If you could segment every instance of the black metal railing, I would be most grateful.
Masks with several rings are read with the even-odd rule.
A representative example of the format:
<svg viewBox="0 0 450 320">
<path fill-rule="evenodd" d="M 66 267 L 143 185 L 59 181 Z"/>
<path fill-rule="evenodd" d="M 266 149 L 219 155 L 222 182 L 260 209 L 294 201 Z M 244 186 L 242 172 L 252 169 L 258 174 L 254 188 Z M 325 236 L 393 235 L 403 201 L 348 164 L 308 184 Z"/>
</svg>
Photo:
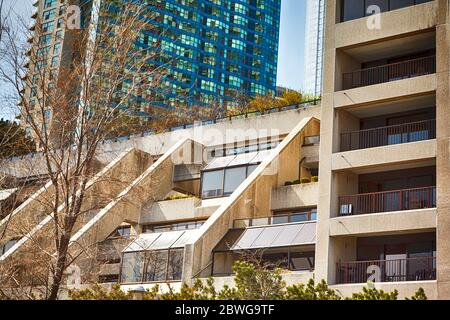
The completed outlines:
<svg viewBox="0 0 450 320">
<path fill-rule="evenodd" d="M 436 55 L 431 56 L 423 57 L 400 62 L 388 64 L 376 67 L 363 69 L 343 74 L 343 90 L 378 84 L 425 75 L 436 73 Z"/>
<path fill-rule="evenodd" d="M 418 188 L 369 193 L 355 195 L 343 196 L 339 197 L 339 216 L 357 215 L 377 213 L 410 210 L 414 210 L 432 208 L 436 207 L 436 186 L 429 186 L 431 187 Z"/>
<path fill-rule="evenodd" d="M 337 276 L 336 280 L 337 284 L 342 284 L 365 283 L 370 280 L 376 282 L 396 282 L 436 280 L 436 257 L 428 257 L 408 258 L 402 259 L 384 260 L 345 262 L 337 264 Z"/>
<path fill-rule="evenodd" d="M 408 143 L 413 142 L 428 140 L 436 138 L 436 120 L 434 119 L 397 125 L 381 127 L 370 129 L 350 132 L 341 134 L 341 152 L 391 145 Z"/>
</svg>

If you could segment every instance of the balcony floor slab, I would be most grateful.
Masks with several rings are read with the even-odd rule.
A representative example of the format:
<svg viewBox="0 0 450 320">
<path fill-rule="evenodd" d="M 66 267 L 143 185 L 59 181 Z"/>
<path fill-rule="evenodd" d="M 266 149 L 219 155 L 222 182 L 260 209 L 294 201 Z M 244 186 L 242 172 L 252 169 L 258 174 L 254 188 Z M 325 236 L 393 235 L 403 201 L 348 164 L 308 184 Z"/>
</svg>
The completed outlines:
<svg viewBox="0 0 450 320">
<path fill-rule="evenodd" d="M 340 217 L 330 219 L 330 236 L 364 236 L 387 235 L 402 232 L 432 231 L 436 230 L 437 224 L 437 208 L 431 208 L 429 209 L 411 210 L 360 215 Z"/>
</svg>

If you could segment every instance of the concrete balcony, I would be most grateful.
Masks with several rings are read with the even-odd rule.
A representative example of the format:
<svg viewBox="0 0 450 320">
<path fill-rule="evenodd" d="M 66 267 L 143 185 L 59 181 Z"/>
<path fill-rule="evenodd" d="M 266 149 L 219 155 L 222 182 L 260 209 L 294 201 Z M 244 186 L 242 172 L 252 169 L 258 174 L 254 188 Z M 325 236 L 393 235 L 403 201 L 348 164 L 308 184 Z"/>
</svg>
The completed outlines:
<svg viewBox="0 0 450 320">
<path fill-rule="evenodd" d="M 436 257 L 431 256 L 427 257 L 420 257 L 382 260 L 361 261 L 343 262 L 338 262 L 337 277 L 337 283 L 342 284 L 366 283 L 373 272 L 369 272 L 372 268 L 376 268 L 378 272 L 374 274 L 375 282 L 398 282 L 421 281 L 431 281 L 436 280 Z"/>
<path fill-rule="evenodd" d="M 411 78 L 377 84 L 346 90 L 338 91 L 334 93 L 334 108 L 346 108 L 355 107 L 371 103 L 396 100 L 397 99 L 404 98 L 416 95 L 423 95 L 434 92 L 437 89 L 436 74 L 429 74 Z"/>
<path fill-rule="evenodd" d="M 318 194 L 319 192 L 318 183 L 309 183 L 307 184 L 303 184 L 287 186 L 280 187 L 272 189 L 271 202 L 271 210 L 280 210 L 290 208 L 310 207 L 317 206 L 318 202 Z"/>
<path fill-rule="evenodd" d="M 436 139 L 428 140 L 409 143 L 385 146 L 367 149 L 357 150 L 332 154 L 332 171 L 351 170 L 370 168 L 376 166 L 381 166 L 385 167 L 390 166 L 396 166 L 400 167 L 407 163 L 433 161 L 436 157 L 437 152 Z"/>
<path fill-rule="evenodd" d="M 434 119 L 389 126 L 379 127 L 369 129 L 343 133 L 341 135 L 341 152 L 356 150 L 366 149 L 383 146 L 402 144 L 430 140 L 436 138 L 436 120 Z"/>
<path fill-rule="evenodd" d="M 197 214 L 195 209 L 201 204 L 201 200 L 193 197 L 194 198 L 179 199 L 175 200 L 161 201 L 155 203 L 151 205 L 149 209 L 144 209 L 144 213 L 142 214 L 140 222 L 141 224 L 158 223 L 167 221 L 182 220 L 189 220 L 196 219 L 202 217 Z"/>
<path fill-rule="evenodd" d="M 302 284 L 307 284 L 310 279 L 314 279 L 314 271 L 293 271 L 287 272 L 282 274 L 282 277 L 285 282 L 287 286 Z M 220 290 L 226 285 L 232 288 L 235 286 L 234 276 L 225 276 L 221 277 L 214 277 L 216 289 Z M 207 278 L 201 279 L 206 282 Z"/>
<path fill-rule="evenodd" d="M 182 165 L 178 165 L 174 166 L 174 176 L 173 181 L 175 182 L 179 182 L 191 180 L 200 179 L 201 174 L 201 170 L 203 166 L 203 164 L 180 164 Z"/>
<path fill-rule="evenodd" d="M 363 43 L 378 41 L 382 39 L 389 38 L 406 34 L 415 33 L 429 29 L 437 25 L 438 21 L 438 0 L 411 6 L 399 9 L 381 13 L 379 17 L 380 18 L 381 28 L 375 28 L 369 29 L 368 27 L 376 17 L 367 17 L 336 24 L 335 29 L 335 44 L 336 48 L 340 48 L 352 46 Z"/>
<path fill-rule="evenodd" d="M 437 212 L 436 208 L 430 208 L 426 209 L 421 209 L 370 214 L 353 216 L 337 217 L 330 219 L 330 236 L 362 236 L 390 234 L 398 232 L 427 231 L 432 231 L 436 229 L 437 225 Z"/>
<path fill-rule="evenodd" d="M 391 292 L 395 290 L 399 291 L 399 299 L 409 298 L 414 295 L 419 288 L 423 288 L 429 300 L 436 300 L 438 296 L 437 293 L 437 281 L 422 281 L 400 282 L 380 283 L 376 283 L 375 286 L 378 290 L 382 290 L 386 292 Z M 361 292 L 364 287 L 367 287 L 367 283 L 360 284 L 349 284 L 331 285 L 330 288 L 335 290 L 339 292 L 343 297 L 351 297 L 353 293 L 357 292 Z"/>
</svg>

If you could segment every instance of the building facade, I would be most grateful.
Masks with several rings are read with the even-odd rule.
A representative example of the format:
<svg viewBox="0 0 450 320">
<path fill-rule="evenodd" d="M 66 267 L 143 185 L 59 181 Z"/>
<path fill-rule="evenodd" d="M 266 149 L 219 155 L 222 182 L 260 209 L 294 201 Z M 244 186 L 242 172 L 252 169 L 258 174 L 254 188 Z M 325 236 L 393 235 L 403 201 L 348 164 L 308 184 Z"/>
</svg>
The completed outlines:
<svg viewBox="0 0 450 320">
<path fill-rule="evenodd" d="M 149 22 L 137 42 L 138 49 L 149 51 L 147 68 L 158 68 L 163 76 L 161 82 L 161 90 L 153 94 L 150 100 L 138 99 L 141 109 L 157 106 L 167 107 L 180 103 L 191 105 L 203 105 L 215 103 L 227 106 L 234 97 L 241 95 L 252 97 L 258 95 L 275 94 L 276 87 L 281 0 L 237 0 L 233 1 L 217 0 L 213 1 L 201 0 L 178 1 L 172 0 L 160 1 L 156 0 L 146 2 L 148 16 L 141 16 Z M 30 38 L 34 49 L 42 58 L 37 67 L 35 63 L 29 64 L 29 78 L 35 77 L 37 69 L 49 68 L 56 75 L 60 65 L 69 65 L 74 56 L 69 33 L 65 27 L 65 9 L 69 4 L 81 7 L 81 28 L 89 28 L 90 21 L 96 21 L 96 15 L 103 10 L 114 12 L 121 9 L 114 3 L 99 1 L 78 1 L 38 0 L 34 3 L 35 9 L 33 16 L 35 22 L 30 30 L 36 30 L 36 23 L 39 24 L 39 39 Z M 26 95 L 33 104 L 40 93 L 36 88 L 30 85 Z"/>
<path fill-rule="evenodd" d="M 324 29 L 325 15 L 325 0 L 307 0 L 305 38 L 305 77 L 303 89 L 306 93 L 311 94 L 317 97 L 321 95 L 322 89 L 323 52 Z"/>
<path fill-rule="evenodd" d="M 280 263 L 286 271 L 283 275 L 288 284 L 324 279 L 344 297 L 359 291 L 371 280 L 377 288 L 387 291 L 398 290 L 400 298 L 412 296 L 421 286 L 430 299 L 450 299 L 449 276 L 450 260 L 448 247 L 450 236 L 448 188 L 450 127 L 448 121 L 450 45 L 448 41 L 450 9 L 448 1 L 379 1 L 381 12 L 378 16 L 365 17 L 367 7 L 357 7 L 354 0 L 329 0 L 326 5 L 325 55 L 324 84 L 321 105 L 303 105 L 271 110 L 262 115 L 247 115 L 207 122 L 173 132 L 104 143 L 98 160 L 105 166 L 92 182 L 93 188 L 90 192 L 98 197 L 106 190 L 111 200 L 89 214 L 71 239 L 70 254 L 81 256 L 74 264 L 80 271 L 80 283 L 120 283 L 125 290 L 170 283 L 173 289 L 213 275 L 217 286 L 233 283 L 231 265 L 245 254 L 261 254 L 263 261 Z M 31 240 L 48 234 L 51 226 L 47 219 L 30 226 L 31 236 L 24 236 L 13 226 L 46 210 L 36 205 L 36 199 L 51 195 L 51 188 L 47 185 L 0 222 L 0 232 L 10 225 L 1 243 L 0 269 L 22 264 L 20 258 L 31 252 Z M 24 172 L 23 168 L 30 158 L 13 159 L 2 168 L 2 173 L 12 176 L 37 176 L 39 172 Z M 79 251 L 93 243 L 98 243 L 93 255 Z M 122 183 L 104 184 L 108 176 L 118 177 Z"/>
<path fill-rule="evenodd" d="M 174 103 L 184 94 L 192 104 L 210 104 L 217 101 L 229 102 L 237 93 L 251 96 L 269 94 L 275 94 L 277 71 L 280 16 L 281 1 L 255 0 L 245 0 L 227 1 L 223 0 L 211 1 L 206 0 L 176 1 L 169 0 L 165 1 L 149 1 L 148 6 L 155 15 L 151 22 L 157 26 L 157 32 L 144 32 L 140 44 L 143 48 L 160 50 L 162 54 L 153 61 L 149 61 L 150 64 L 166 66 L 168 74 L 165 78 L 169 87 L 164 103 Z"/>
<path fill-rule="evenodd" d="M 324 85 L 322 96 L 319 199 L 315 275 L 331 283 L 343 285 L 343 290 L 351 290 L 355 284 L 365 279 L 369 265 L 373 265 L 374 278 L 386 282 L 395 282 L 399 288 L 417 283 L 427 285 L 435 298 L 448 299 L 450 295 L 448 272 L 449 265 L 448 181 L 449 164 L 448 139 L 448 92 L 449 45 L 448 40 L 449 12 L 448 1 L 377 1 L 375 7 L 371 1 L 333 0 L 327 2 L 326 12 Z"/>
</svg>

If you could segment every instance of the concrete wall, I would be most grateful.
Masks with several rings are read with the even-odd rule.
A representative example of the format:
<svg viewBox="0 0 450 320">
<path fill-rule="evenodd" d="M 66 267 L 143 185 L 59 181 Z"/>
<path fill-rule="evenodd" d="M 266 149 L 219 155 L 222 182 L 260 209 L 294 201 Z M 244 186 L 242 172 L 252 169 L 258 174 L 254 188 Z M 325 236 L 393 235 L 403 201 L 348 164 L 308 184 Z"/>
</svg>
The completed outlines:
<svg viewBox="0 0 450 320">
<path fill-rule="evenodd" d="M 93 177 L 87 184 L 85 194 L 85 200 L 82 205 L 80 212 L 85 212 L 87 216 L 93 211 L 98 210 L 107 201 L 116 196 L 123 187 L 127 185 L 139 175 L 148 164 L 152 161 L 150 155 L 138 150 L 133 149 L 125 152 Z M 13 213 L 14 219 L 7 221 L 8 228 L 12 233 L 22 231 L 24 236 L 20 242 L 8 253 L 1 257 L 3 263 L 12 256 L 17 254 L 16 251 L 31 249 L 30 246 L 38 246 L 38 244 L 44 248 L 48 245 L 53 244 L 53 239 L 46 237 L 52 233 L 51 216 L 50 204 L 54 197 L 50 182 L 49 184 L 33 196 Z M 73 231 L 77 231 L 85 221 L 84 217 L 80 215 Z M 32 220 L 34 216 L 39 216 L 40 212 L 42 219 L 33 224 L 26 219 Z M 58 209 L 59 214 L 63 214 L 65 209 L 63 203 Z M 25 222 L 30 222 L 31 225 L 23 227 Z"/>
<path fill-rule="evenodd" d="M 177 142 L 184 138 L 190 138 L 208 147 L 250 140 L 269 138 L 273 136 L 286 136 L 305 117 L 314 117 L 320 120 L 320 105 L 316 105 L 301 109 L 269 114 L 255 117 L 243 118 L 228 120 L 224 120 L 213 125 L 200 126 L 193 128 L 155 135 L 144 137 L 136 137 L 128 141 L 118 142 L 103 144 L 100 149 L 107 153 L 111 153 L 116 154 L 125 148 L 136 148 L 154 155 L 159 155 L 163 154 L 172 146 Z"/>
<path fill-rule="evenodd" d="M 333 104 L 335 108 L 345 108 L 359 106 L 371 103 L 397 100 L 397 99 L 410 97 L 416 95 L 423 95 L 434 92 L 437 86 L 436 74 L 431 74 L 418 77 L 385 83 L 345 90 L 340 91 L 333 93 Z M 342 74 L 337 74 L 336 77 L 342 77 Z"/>
<path fill-rule="evenodd" d="M 376 166 L 390 166 L 395 165 L 399 166 L 403 163 L 436 158 L 436 140 L 426 140 L 417 142 L 379 147 L 338 153 L 334 153 L 332 156 L 332 170 L 334 171 L 347 170 L 359 168 L 368 168 Z"/>
<path fill-rule="evenodd" d="M 415 282 L 403 282 L 383 283 L 379 283 L 375 284 L 375 288 L 382 290 L 386 292 L 391 292 L 395 290 L 399 291 L 398 298 L 400 300 L 407 298 L 411 298 L 419 288 L 423 288 L 429 300 L 434 300 L 438 299 L 437 290 L 437 285 L 436 281 L 419 281 Z M 363 288 L 367 284 L 348 284 L 344 285 L 333 285 L 329 288 L 336 290 L 341 296 L 346 297 L 351 297 L 352 293 L 361 292 Z"/>
<path fill-rule="evenodd" d="M 435 231 L 437 222 L 436 215 L 436 208 L 429 209 L 413 210 L 396 212 L 380 213 L 364 215 L 343 217 L 335 217 L 330 220 L 330 236 L 349 236 L 347 235 L 360 236 L 387 235 L 398 232 L 418 232 Z"/>
<path fill-rule="evenodd" d="M 179 199 L 175 200 L 161 201 L 154 203 L 147 208 L 147 210 L 144 208 L 139 221 L 140 224 L 159 223 L 168 221 L 185 220 L 191 220 L 199 218 L 205 218 L 205 216 L 198 215 L 195 209 L 200 204 L 201 200 L 197 198 L 189 198 L 185 199 Z"/>
<path fill-rule="evenodd" d="M 272 188 L 279 186 L 298 175 L 298 166 L 300 159 L 300 149 L 304 136 L 317 134 L 319 125 L 318 120 L 311 118 L 304 118 L 297 126 L 274 151 L 271 157 L 265 160 L 247 179 L 221 206 L 200 229 L 200 235 L 185 247 L 185 266 L 183 276 L 184 281 L 191 282 L 193 278 L 208 268 L 211 263 L 211 254 L 213 249 L 228 231 L 235 219 L 270 216 L 271 212 L 270 197 Z"/>
<path fill-rule="evenodd" d="M 271 210 L 279 210 L 292 208 L 296 208 L 317 206 L 318 200 L 318 190 L 319 188 L 318 183 L 307 183 L 309 184 L 304 184 L 289 186 L 284 186 L 272 189 L 271 204 Z"/>
<path fill-rule="evenodd" d="M 438 11 L 439 10 L 438 1 L 434 1 L 404 8 L 383 13 L 381 17 L 381 28 L 368 29 L 368 19 L 364 18 L 337 24 L 334 31 L 335 47 L 338 48 L 353 46 L 363 43 L 379 41 L 388 38 L 415 32 L 434 27 L 437 23 Z"/>
<path fill-rule="evenodd" d="M 143 173 L 132 182 L 114 199 L 99 212 L 90 222 L 85 225 L 72 237 L 69 249 L 70 253 L 74 255 L 83 254 L 75 263 L 81 267 L 84 274 L 91 273 L 91 269 L 96 267 L 92 261 L 92 257 L 86 249 L 93 244 L 102 241 L 124 222 L 137 224 L 141 216 L 142 208 L 142 204 L 154 201 L 158 201 L 167 195 L 173 189 L 173 169 L 176 164 L 179 164 L 186 160 L 191 161 L 190 156 L 187 160 L 185 156 L 189 154 L 188 152 L 196 143 L 188 139 L 182 139 L 152 165 L 147 168 Z"/>
<path fill-rule="evenodd" d="M 439 6 L 438 10 L 437 43 L 437 88 L 436 95 L 437 103 L 436 107 L 437 125 L 437 226 L 437 263 L 438 299 L 450 299 L 450 196 L 449 198 L 450 190 L 450 125 L 449 121 L 450 117 L 450 109 L 449 105 L 450 97 L 450 69 L 450 11 L 449 2 L 445 0 L 436 0 Z"/>
</svg>

